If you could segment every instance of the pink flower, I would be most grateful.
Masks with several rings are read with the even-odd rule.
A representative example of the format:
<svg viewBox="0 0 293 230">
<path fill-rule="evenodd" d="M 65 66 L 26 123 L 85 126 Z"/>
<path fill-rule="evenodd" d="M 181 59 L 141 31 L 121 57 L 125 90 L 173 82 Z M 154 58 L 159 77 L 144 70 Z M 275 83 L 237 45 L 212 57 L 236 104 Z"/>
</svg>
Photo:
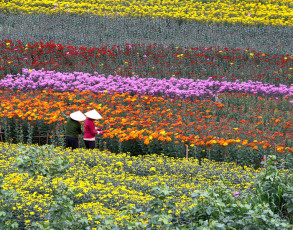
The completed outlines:
<svg viewBox="0 0 293 230">
<path fill-rule="evenodd" d="M 239 194 L 241 194 L 237 191 L 234 192 L 234 197 L 239 197 Z"/>
<path fill-rule="evenodd" d="M 251 13 L 246 14 L 249 16 L 251 16 Z"/>
</svg>

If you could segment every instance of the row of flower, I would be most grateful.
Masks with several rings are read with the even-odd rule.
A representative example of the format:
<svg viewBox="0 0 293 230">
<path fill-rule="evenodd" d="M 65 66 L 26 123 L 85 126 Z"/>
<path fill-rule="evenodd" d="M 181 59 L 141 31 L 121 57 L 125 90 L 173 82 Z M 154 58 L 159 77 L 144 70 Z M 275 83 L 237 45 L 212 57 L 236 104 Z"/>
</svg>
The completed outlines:
<svg viewBox="0 0 293 230">
<path fill-rule="evenodd" d="M 25 146 L 5 143 L 0 145 L 0 159 L 1 163 L 0 172 L 3 182 L 1 190 L 11 192 L 5 200 L 0 200 L 1 211 L 9 210 L 6 216 L 11 216 L 12 220 L 17 222 L 19 227 L 27 229 L 37 222 L 42 223 L 53 221 L 49 216 L 58 211 L 57 206 L 62 200 L 55 200 L 56 192 L 64 197 L 69 196 L 73 201 L 75 206 L 72 214 L 81 213 L 85 214 L 91 226 L 94 227 L 100 224 L 93 216 L 101 214 L 103 219 L 111 215 L 115 224 L 123 226 L 123 220 L 135 217 L 124 214 L 122 208 L 128 205 L 141 208 L 141 216 L 147 211 L 154 196 L 152 189 L 156 186 L 167 186 L 175 192 L 167 196 L 167 201 L 171 199 L 175 200 L 173 214 L 179 217 L 187 209 L 200 204 L 205 197 L 204 195 L 196 199 L 192 197 L 193 193 L 219 187 L 219 185 L 225 183 L 230 195 L 236 203 L 238 198 L 253 194 L 256 187 L 254 180 L 261 171 L 248 167 L 238 167 L 233 163 L 218 163 L 207 160 L 200 162 L 194 159 L 175 159 L 164 156 L 153 155 L 142 157 L 135 157 L 124 154 L 112 155 L 107 152 L 95 150 L 91 151 L 82 149 L 71 151 L 69 149 Z M 48 168 L 52 167 L 51 163 L 54 159 L 67 160 L 65 173 L 60 174 L 58 170 L 53 178 L 43 172 L 39 171 L 43 164 Z M 35 179 L 28 173 L 33 165 L 35 158 L 39 160 L 38 167 L 34 168 Z M 21 161 L 28 160 L 27 172 L 21 168 Z M 69 193 L 70 189 L 76 191 L 73 195 Z M 32 159 L 24 158 L 28 156 Z M 68 211 L 63 208 L 63 212 Z"/>
<path fill-rule="evenodd" d="M 281 100 L 270 98 L 257 97 L 243 93 L 231 93 L 219 94 L 220 103 L 209 99 L 201 100 L 184 100 L 177 98 L 172 99 L 138 94 L 132 96 L 128 93 L 103 93 L 97 94 L 89 91 L 79 92 L 58 92 L 50 90 L 24 92 L 19 90 L 15 91 L 1 90 L 0 119 L 4 139 L 9 142 L 37 143 L 38 139 L 33 136 L 49 136 L 51 144 L 64 145 L 64 123 L 68 114 L 77 110 L 84 112 L 94 109 L 98 110 L 104 118 L 96 124 L 105 131 L 99 147 L 114 152 L 130 152 L 134 154 L 163 153 L 170 156 L 185 156 L 187 145 L 189 149 L 189 156 L 213 159 L 221 161 L 237 161 L 242 164 L 259 164 L 264 155 L 271 153 L 282 153 L 279 157 L 284 157 L 293 152 L 293 145 L 292 105 L 288 97 Z M 43 137 L 41 143 L 47 142 Z"/>
<path fill-rule="evenodd" d="M 5 229 L 195 229 L 203 228 L 216 229 L 244 229 L 248 228 L 271 229 L 291 229 L 293 221 L 292 188 L 292 170 L 278 170 L 275 163 L 285 164 L 288 169 L 292 164 L 293 143 L 292 84 L 292 55 L 276 55 L 250 50 L 230 49 L 218 47 L 180 48 L 174 46 L 129 44 L 121 46 L 94 48 L 65 46 L 60 44 L 38 42 L 27 44 L 5 40 L 0 43 L 0 141 L 7 141 L 0 146 L 0 226 Z M 292 0 L 255 2 L 250 0 L 240 2 L 232 0 L 192 2 L 188 1 L 103 1 L 38 1 L 0 0 L 0 11 L 5 13 L 43 13 L 60 15 L 64 13 L 122 16 L 146 16 L 178 19 L 179 27 L 184 21 L 196 20 L 205 22 L 286 25 L 292 25 Z M 61 147 L 16 145 L 10 143 L 48 143 L 58 146 L 64 146 L 64 125 L 70 113 L 79 110 L 86 112 L 92 109 L 98 110 L 104 118 L 95 123 L 106 132 L 98 138 L 97 147 L 105 151 L 78 149 L 73 151 Z M 270 162 L 265 171 L 259 168 L 261 162 Z M 17 29 L 12 23 L 5 30 Z M 203 158 L 229 162 L 217 163 Z M 255 166 L 258 170 L 237 164 Z M 81 137 L 80 146 L 85 147 Z M 147 155 L 155 153 L 164 155 Z M 163 185 L 162 191 L 157 187 Z"/>
<path fill-rule="evenodd" d="M 191 2 L 186 0 L 178 2 L 179 1 L 131 1 L 127 0 L 115 1 L 81 1 L 77 2 L 71 1 L 61 1 L 49 0 L 40 2 L 35 0 L 24 2 L 20 0 L 13 0 L 9 1 L 1 0 L 0 10 L 4 12 L 17 14 L 21 13 L 30 14 L 60 14 L 64 13 L 79 14 L 92 14 L 100 16 L 111 15 L 114 17 L 118 16 L 122 16 L 162 18 L 174 18 L 186 21 L 195 20 L 204 22 L 221 23 L 237 23 L 255 25 L 255 24 L 276 25 L 284 25 L 291 26 L 293 17 L 292 0 L 274 1 L 267 0 L 258 2 L 251 0 L 247 0 L 239 2 L 232 0 L 210 1 L 197 1 Z"/>
<path fill-rule="evenodd" d="M 293 83 L 293 56 L 288 54 L 286 55 L 279 55 L 260 52 L 256 52 L 252 50 L 231 49 L 219 47 L 190 47 L 182 48 L 157 44 L 150 45 L 140 44 L 128 44 L 109 47 L 105 46 L 100 48 L 76 47 L 59 44 L 38 42 L 31 44 L 24 44 L 20 41 L 4 40 L 0 42 L 0 50 L 1 54 L 0 63 L 0 76 L 3 77 L 7 74 L 16 74 L 21 72 L 23 68 L 53 70 L 61 72 L 81 72 L 94 74 L 96 72 L 107 75 L 135 76 L 150 78 L 182 78 L 205 79 L 211 77 L 216 80 L 238 81 L 246 81 L 250 80 L 279 85 L 284 84 L 288 86 Z"/>
<path fill-rule="evenodd" d="M 54 71 L 23 69 L 21 74 L 13 75 L 8 75 L 4 78 L 0 80 L 0 87 L 15 90 L 20 90 L 24 91 L 50 89 L 57 91 L 84 91 L 88 90 L 94 93 L 113 92 L 123 93 L 127 92 L 132 94 L 168 97 L 168 98 L 199 99 L 210 97 L 214 98 L 220 93 L 242 93 L 251 94 L 259 96 L 282 97 L 287 97 L 292 98 L 293 94 L 293 83 L 290 87 L 280 84 L 279 87 L 269 84 L 264 84 L 260 82 L 255 82 L 249 81 L 240 83 L 237 79 L 235 82 L 219 81 L 212 80 L 212 77 L 206 80 L 180 79 L 173 78 L 167 79 L 162 79 L 150 78 L 144 79 L 137 76 L 130 77 L 112 76 L 113 75 L 106 76 L 95 73 L 95 75 L 80 72 L 66 73 L 62 73 Z M 293 105 L 293 98 L 291 102 Z"/>
</svg>

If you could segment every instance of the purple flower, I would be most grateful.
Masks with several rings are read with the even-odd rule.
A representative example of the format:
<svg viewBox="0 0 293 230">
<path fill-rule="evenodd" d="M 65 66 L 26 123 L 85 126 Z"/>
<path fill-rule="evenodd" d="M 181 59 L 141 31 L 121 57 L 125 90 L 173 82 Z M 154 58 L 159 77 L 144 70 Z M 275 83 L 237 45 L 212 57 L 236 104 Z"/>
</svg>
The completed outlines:
<svg viewBox="0 0 293 230">
<path fill-rule="evenodd" d="M 213 97 L 219 93 L 224 92 L 239 92 L 275 97 L 286 96 L 291 97 L 293 94 L 293 87 L 284 85 L 277 86 L 263 83 L 250 81 L 241 83 L 238 81 L 233 82 L 221 81 L 215 81 L 210 78 L 203 80 L 197 79 L 197 80 L 181 78 L 179 79 L 172 77 L 170 79 L 140 78 L 136 75 L 131 77 L 122 77 L 118 75 L 113 76 L 113 75 L 106 76 L 103 74 L 99 75 L 96 71 L 94 75 L 87 73 L 80 72 L 66 73 L 62 73 L 54 71 L 34 70 L 23 69 L 22 74 L 12 75 L 8 75 L 4 78 L 0 80 L 0 87 L 6 87 L 12 89 L 20 89 L 22 90 L 37 89 L 41 90 L 45 88 L 49 88 L 60 91 L 73 91 L 75 88 L 81 91 L 90 90 L 95 93 L 98 93 L 103 91 L 130 92 L 143 95 L 146 94 L 158 96 L 171 97 L 177 96 L 181 98 L 196 98 Z M 293 100 L 289 102 L 293 105 Z"/>
</svg>

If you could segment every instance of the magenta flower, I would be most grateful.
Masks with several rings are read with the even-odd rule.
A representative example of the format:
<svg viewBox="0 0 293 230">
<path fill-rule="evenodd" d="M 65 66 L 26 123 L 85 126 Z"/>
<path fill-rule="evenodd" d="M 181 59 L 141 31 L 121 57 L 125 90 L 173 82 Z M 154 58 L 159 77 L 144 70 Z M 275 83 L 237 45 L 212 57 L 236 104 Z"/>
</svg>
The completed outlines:
<svg viewBox="0 0 293 230">
<path fill-rule="evenodd" d="M 237 191 L 234 192 L 234 197 L 239 197 L 239 194 L 241 194 Z"/>
</svg>

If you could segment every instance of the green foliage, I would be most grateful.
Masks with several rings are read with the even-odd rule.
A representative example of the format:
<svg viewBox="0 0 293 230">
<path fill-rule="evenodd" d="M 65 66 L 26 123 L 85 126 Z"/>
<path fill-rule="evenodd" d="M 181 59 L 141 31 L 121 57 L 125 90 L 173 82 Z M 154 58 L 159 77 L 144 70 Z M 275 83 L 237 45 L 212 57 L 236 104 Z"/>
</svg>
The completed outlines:
<svg viewBox="0 0 293 230">
<path fill-rule="evenodd" d="M 85 229 L 89 227 L 89 223 L 87 218 L 84 214 L 73 212 L 74 205 L 71 197 L 77 194 L 77 192 L 68 188 L 64 183 L 60 183 L 57 190 L 53 194 L 53 198 L 47 218 L 49 222 L 40 223 L 42 222 L 34 222 L 32 226 L 39 229 L 50 230 L 52 229 L 57 230 L 67 230 L 75 229 L 73 230 Z"/>
<path fill-rule="evenodd" d="M 209 24 L 195 21 L 186 23 L 183 19 L 175 19 L 145 18 L 117 17 L 111 18 L 111 16 L 100 17 L 98 16 L 60 14 L 62 15 L 47 15 L 43 14 L 35 15 L 26 15 L 20 14 L 16 15 L 0 13 L 0 20 L 2 28 L 1 34 L 3 38 L 14 40 L 20 40 L 27 43 L 31 43 L 35 41 L 53 41 L 62 44 L 93 47 L 96 46 L 100 47 L 114 44 L 119 45 L 140 43 L 151 44 L 155 43 L 167 45 L 173 44 L 180 47 L 184 46 L 191 47 L 204 47 L 217 46 L 238 48 L 260 50 L 265 53 L 272 52 L 276 54 L 282 53 L 289 54 L 293 53 L 292 30 L 290 27 L 280 26 L 249 26 L 237 24 L 233 25 L 229 24 Z M 269 34 L 273 36 L 266 36 Z"/>
<path fill-rule="evenodd" d="M 194 199 L 194 204 L 178 215 L 175 215 L 176 207 L 172 200 L 167 202 L 166 197 L 173 193 L 166 187 L 155 187 L 153 190 L 155 196 L 151 203 L 150 208 L 146 210 L 145 215 L 140 215 L 142 209 L 130 205 L 123 207 L 124 211 L 121 215 L 128 215 L 130 220 L 125 220 L 126 229 L 185 229 L 194 229 L 198 230 L 202 229 L 209 230 L 216 229 L 214 230 L 227 229 L 233 230 L 240 229 L 250 229 L 254 230 L 261 229 L 276 229 L 274 230 L 288 229 L 292 227 L 288 222 L 272 211 L 269 204 L 265 203 L 257 203 L 249 196 L 238 196 L 238 192 L 232 195 L 232 191 L 228 190 L 225 186 L 221 186 L 217 189 L 210 189 L 206 191 L 197 191 L 191 195 Z M 108 222 L 104 220 L 102 229 L 113 229 L 119 227 L 108 220 Z"/>
<path fill-rule="evenodd" d="M 19 194 L 13 190 L 4 191 L 1 181 L 0 202 L 0 226 L 6 226 L 2 229 L 16 229 L 21 228 L 51 230 L 87 229 L 96 228 L 100 230 L 109 229 L 138 229 L 180 229 L 184 230 L 193 229 L 197 230 L 204 229 L 256 229 L 274 229 L 279 230 L 292 228 L 293 191 L 291 171 L 282 169 L 283 165 L 278 166 L 275 156 L 269 156 L 268 160 L 264 162 L 265 170 L 255 171 L 254 180 L 254 189 L 233 189 L 230 184 L 232 180 L 221 176 L 216 187 L 213 186 L 194 191 L 190 196 L 192 199 L 185 208 L 179 208 L 175 205 L 180 195 L 167 186 L 156 186 L 146 192 L 152 197 L 147 205 L 138 203 L 134 204 L 125 203 L 120 209 L 120 222 L 113 216 L 91 215 L 91 222 L 88 218 L 87 214 L 74 210 L 76 203 L 74 199 L 80 192 L 69 188 L 66 184 L 58 180 L 60 174 L 64 174 L 69 167 L 69 162 L 65 158 L 60 158 L 55 149 L 51 146 L 38 147 L 34 146 L 18 147 L 22 154 L 16 155 L 15 168 L 19 167 L 20 173 L 28 173 L 31 179 L 41 176 L 46 178 L 46 182 L 52 197 L 45 216 L 41 218 L 33 217 L 29 226 L 25 224 L 23 219 L 17 218 L 14 210 L 18 203 L 22 202 L 19 198 Z M 112 166 L 118 177 L 124 170 L 131 170 L 123 158 Z M 160 167 L 153 162 L 145 169 L 144 176 L 153 175 L 160 172 Z M 90 162 L 100 162 L 100 168 L 103 159 L 96 155 Z M 186 171 L 191 174 L 191 168 L 186 164 Z M 132 167 L 136 165 L 135 159 L 131 160 Z M 105 161 L 105 165 L 112 165 L 111 162 Z M 140 170 L 137 166 L 133 172 Z M 212 177 L 221 172 L 217 171 Z M 193 173 L 200 173 L 199 169 Z M 85 164 L 88 163 L 82 159 Z"/>
<path fill-rule="evenodd" d="M 147 227 L 149 228 L 147 229 L 157 229 L 155 228 L 151 228 L 151 226 L 160 226 L 163 228 L 167 229 L 171 227 L 172 225 L 172 221 L 174 212 L 176 207 L 174 202 L 171 198 L 171 200 L 167 200 L 167 196 L 172 196 L 173 191 L 170 191 L 168 187 L 167 186 L 164 186 L 160 187 L 154 187 L 153 190 L 154 199 L 150 201 L 150 207 L 148 208 L 144 217 L 149 219 Z"/>
<path fill-rule="evenodd" d="M 54 184 L 53 180 L 59 175 L 66 172 L 69 167 L 69 160 L 65 157 L 56 156 L 54 153 L 54 147 L 52 146 L 43 146 L 39 147 L 31 146 L 28 147 L 24 146 L 19 147 L 20 155 L 16 157 L 16 162 L 14 167 L 19 169 L 20 173 L 28 173 L 30 177 L 36 179 L 38 175 L 41 175 L 49 180 L 49 185 L 52 191 L 53 197 L 47 218 L 50 222 L 35 221 L 37 222 L 32 223 L 32 227 L 39 229 L 50 230 L 55 229 L 53 230 L 80 229 L 86 229 L 89 225 L 87 217 L 83 214 L 73 212 L 74 203 L 71 197 L 73 197 L 79 192 L 69 189 L 63 182 L 57 182 L 57 188 L 54 188 Z M 5 218 L 5 212 L 2 212 Z"/>
<path fill-rule="evenodd" d="M 61 173 L 64 173 L 69 167 L 69 160 L 65 157 L 57 157 L 53 154 L 53 150 L 54 146 L 48 146 L 44 146 L 38 147 L 31 146 L 27 147 L 23 146 L 19 147 L 21 153 L 16 159 L 15 167 L 18 168 L 21 173 L 27 173 L 31 176 L 35 178 L 39 175 L 46 177 L 52 177 Z"/>
<path fill-rule="evenodd" d="M 173 192 L 166 186 L 159 187 L 155 186 L 152 191 L 152 195 L 155 197 L 150 202 L 149 208 L 145 209 L 144 215 L 140 215 L 143 209 L 128 205 L 122 208 L 122 210 L 126 210 L 121 214 L 129 216 L 130 220 L 125 220 L 125 224 L 127 227 L 127 229 L 143 229 L 143 228 L 151 230 L 152 229 L 171 229 L 174 227 L 173 222 L 175 214 L 176 207 L 173 199 L 168 199 L 166 198 L 172 196 Z"/>
<path fill-rule="evenodd" d="M 266 169 L 264 173 L 260 175 L 257 179 L 258 183 L 257 183 L 255 200 L 256 199 L 258 203 L 268 203 L 271 209 L 276 213 L 285 218 L 289 219 L 290 222 L 293 223 L 293 184 L 292 171 L 291 169 L 284 173 L 281 173 L 281 171 L 278 167 L 277 159 L 275 155 L 269 155 L 267 161 L 263 163 Z"/>
<path fill-rule="evenodd" d="M 18 198 L 17 200 L 18 193 L 17 192 L 13 190 L 7 191 L 8 190 L 3 190 L 2 185 L 2 179 L 1 177 L 0 186 L 0 203 L 6 204 L 4 205 L 6 206 L 1 205 L 0 214 L 0 229 L 10 230 L 11 229 L 18 229 L 19 225 L 13 218 L 12 206 L 14 206 L 12 204 L 17 202 Z"/>
<path fill-rule="evenodd" d="M 98 226 L 94 226 L 99 230 L 120 230 L 119 226 L 118 226 L 114 223 L 113 218 L 112 216 L 108 216 L 104 217 L 100 215 L 95 215 L 94 217 L 95 221 L 98 221 L 99 222 Z"/>
<path fill-rule="evenodd" d="M 266 203 L 253 203 L 249 196 L 238 196 L 235 192 L 233 197 L 233 191 L 227 190 L 226 186 L 221 186 L 217 189 L 211 189 L 207 191 L 202 191 L 194 193 L 192 195 L 196 202 L 194 206 L 188 209 L 182 213 L 183 222 L 186 222 L 183 229 L 255 229 L 287 229 L 290 225 L 277 214 L 274 213 Z M 199 223 L 197 228 L 196 227 L 195 223 Z"/>
</svg>

